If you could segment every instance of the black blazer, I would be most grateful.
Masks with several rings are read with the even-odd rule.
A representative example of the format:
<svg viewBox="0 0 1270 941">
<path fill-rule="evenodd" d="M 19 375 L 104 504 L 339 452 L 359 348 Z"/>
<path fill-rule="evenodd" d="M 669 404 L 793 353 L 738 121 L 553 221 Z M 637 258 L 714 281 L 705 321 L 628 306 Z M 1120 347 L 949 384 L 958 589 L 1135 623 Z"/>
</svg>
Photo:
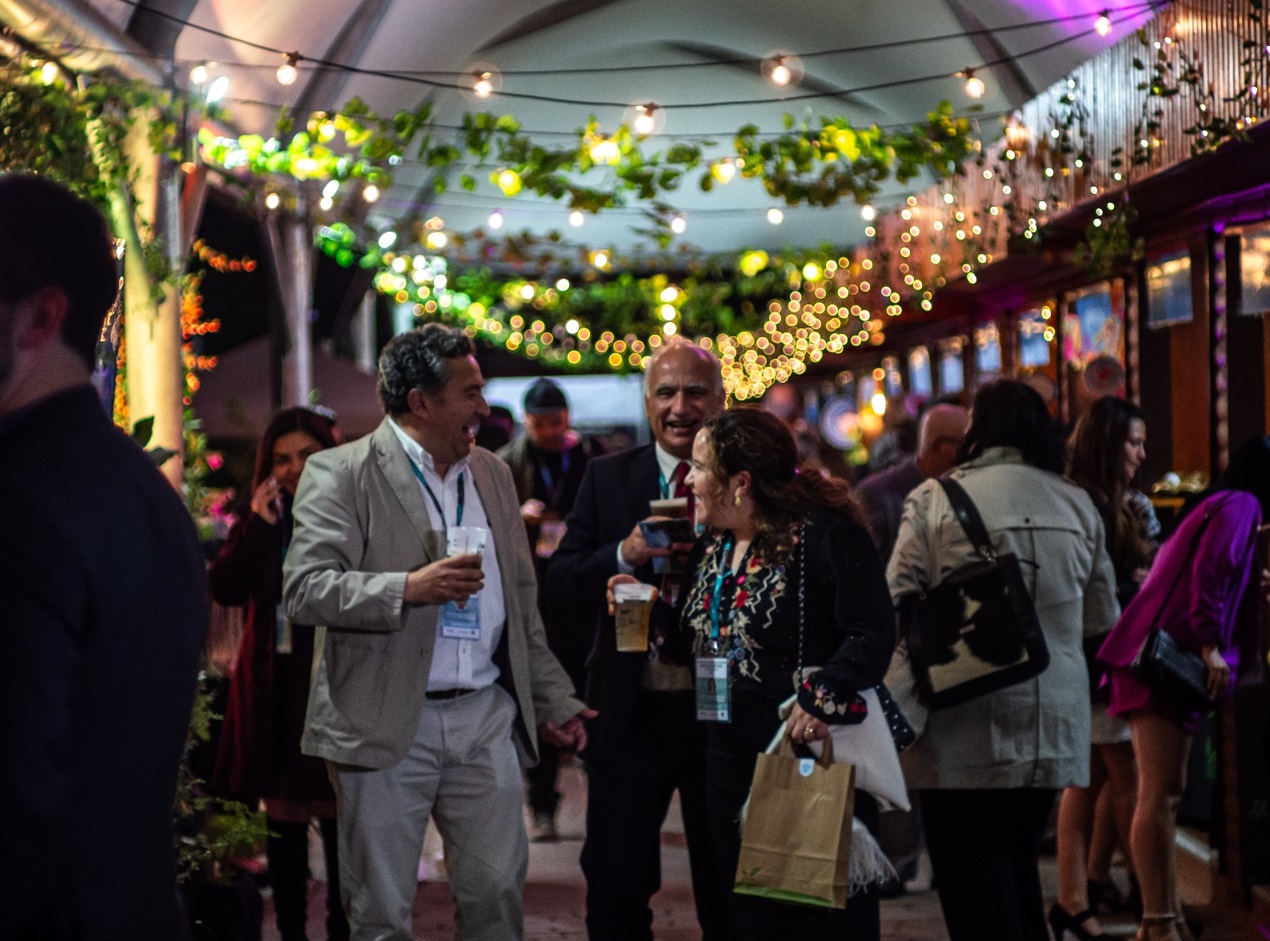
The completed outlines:
<svg viewBox="0 0 1270 941">
<path fill-rule="evenodd" d="M 178 495 L 141 450 L 109 422 L 90 386 L 82 386 L 47 398 L 0 424 L 0 756 L 0 804 L 7 816 L 0 833 L 0 938 L 169 940 L 183 937 L 176 902 L 173 799 L 189 721 L 206 622 L 205 568 L 192 522 Z"/>
<path fill-rule="evenodd" d="M 629 730 L 646 660 L 644 653 L 617 653 L 612 619 L 606 615 L 605 593 L 608 579 L 617 572 L 617 547 L 639 521 L 650 516 L 649 502 L 660 498 L 659 473 L 654 446 L 650 445 L 591 460 L 587 467 L 561 544 L 548 563 L 547 592 L 550 607 L 567 606 L 584 615 L 597 627 L 588 659 L 585 701 L 601 715 L 590 724 L 587 760 L 600 763 L 621 744 Z M 657 580 L 649 564 L 635 570 L 635 577 L 651 584 Z M 691 709 L 684 711 L 688 723 L 694 720 Z"/>
</svg>

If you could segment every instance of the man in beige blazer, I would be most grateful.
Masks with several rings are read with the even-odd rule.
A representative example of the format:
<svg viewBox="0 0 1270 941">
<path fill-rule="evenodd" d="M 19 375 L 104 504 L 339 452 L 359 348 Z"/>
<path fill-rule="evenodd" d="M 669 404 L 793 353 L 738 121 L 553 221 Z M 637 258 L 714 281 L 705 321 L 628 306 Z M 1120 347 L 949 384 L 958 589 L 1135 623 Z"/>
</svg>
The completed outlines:
<svg viewBox="0 0 1270 941">
<path fill-rule="evenodd" d="M 521 810 L 521 765 L 535 762 L 537 734 L 560 746 L 584 746 L 582 718 L 595 715 L 572 695 L 573 685 L 548 648 L 537 611 L 534 569 L 510 471 L 498 458 L 472 445 L 476 429 L 489 410 L 482 395 L 483 380 L 467 338 L 459 331 L 432 324 L 392 339 L 380 354 L 378 392 L 388 415 L 370 437 L 310 457 L 293 503 L 295 529 L 285 562 L 284 595 L 288 618 L 318 626 L 314 671 L 302 750 L 327 760 L 337 795 L 341 882 L 354 940 L 410 939 L 417 864 L 427 820 L 432 815 L 446 845 L 459 939 L 506 941 L 523 937 L 522 893 L 529 855 Z M 460 528 L 470 550 L 446 555 Z"/>
</svg>

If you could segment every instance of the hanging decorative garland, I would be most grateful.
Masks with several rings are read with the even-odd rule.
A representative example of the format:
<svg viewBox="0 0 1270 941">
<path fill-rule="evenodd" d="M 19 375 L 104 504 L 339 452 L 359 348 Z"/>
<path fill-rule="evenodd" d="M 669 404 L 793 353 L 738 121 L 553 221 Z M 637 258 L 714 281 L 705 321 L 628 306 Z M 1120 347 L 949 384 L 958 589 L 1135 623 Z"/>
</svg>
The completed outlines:
<svg viewBox="0 0 1270 941">
<path fill-rule="evenodd" d="M 257 134 L 225 139 L 204 128 L 198 135 L 204 160 L 223 169 L 341 184 L 357 181 L 374 198 L 393 180 L 393 168 L 409 154 L 432 170 L 436 192 L 445 192 L 448 172 L 465 159 L 474 160 L 507 198 L 526 192 L 565 203 L 569 209 L 594 213 L 627 205 L 628 199 L 647 203 L 654 236 L 663 247 L 673 239 L 676 208 L 665 202 L 695 170 L 699 188 L 706 192 L 738 175 L 761 181 L 768 193 L 788 205 L 832 206 L 845 197 L 866 204 L 889 178 L 904 183 L 926 169 L 939 181 L 951 176 L 975 148 L 968 119 L 954 116 L 952 103 L 942 101 L 924 122 L 907 129 L 856 128 L 844 117 L 822 117 L 817 125 L 785 115 L 786 132 L 773 139 L 759 139 L 757 126 L 740 127 L 733 141 L 735 156 L 706 160 L 701 145 L 677 143 L 660 150 L 646 151 L 647 140 L 622 123 L 612 134 L 603 133 L 593 119 L 576 132 L 574 144 L 552 148 L 533 142 L 512 116 L 486 113 L 464 113 L 460 146 L 433 140 L 431 105 L 382 117 L 356 97 L 337 113 L 319 112 L 308 118 L 305 130 L 293 133 L 289 116 L 279 121 L 279 136 L 267 140 Z M 477 177 L 464 171 L 458 181 L 464 190 L 476 190 Z M 585 185 L 581 181 L 603 175 L 603 184 Z"/>
</svg>

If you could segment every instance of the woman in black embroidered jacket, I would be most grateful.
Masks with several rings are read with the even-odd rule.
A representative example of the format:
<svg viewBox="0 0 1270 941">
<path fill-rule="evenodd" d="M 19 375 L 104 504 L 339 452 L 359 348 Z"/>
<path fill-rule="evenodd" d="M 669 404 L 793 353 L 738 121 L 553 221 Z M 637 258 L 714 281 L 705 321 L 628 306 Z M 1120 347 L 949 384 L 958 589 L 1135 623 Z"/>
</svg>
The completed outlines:
<svg viewBox="0 0 1270 941">
<path fill-rule="evenodd" d="M 708 423 L 696 439 L 689 482 L 695 495 L 697 523 L 706 529 L 690 558 L 671 635 L 681 654 L 726 660 L 728 721 L 710 721 L 707 767 L 711 822 L 726 879 L 733 878 L 740 850 L 739 812 L 747 796 L 757 758 L 781 726 L 776 707 L 797 691 L 799 699 L 786 726 L 796 744 L 825 738 L 829 723 L 859 722 L 864 718 L 864 702 L 857 693 L 881 683 L 894 646 L 895 622 L 882 568 L 857 506 L 842 482 L 797 470 L 797 447 L 786 426 L 769 413 L 737 408 Z M 733 925 L 736 938 L 810 937 L 812 931 L 843 939 L 877 939 L 879 932 L 878 894 L 874 888 L 852 897 L 845 911 L 801 907 L 733 894 Z M 871 796 L 857 791 L 856 817 L 873 827 L 878 807 Z"/>
</svg>

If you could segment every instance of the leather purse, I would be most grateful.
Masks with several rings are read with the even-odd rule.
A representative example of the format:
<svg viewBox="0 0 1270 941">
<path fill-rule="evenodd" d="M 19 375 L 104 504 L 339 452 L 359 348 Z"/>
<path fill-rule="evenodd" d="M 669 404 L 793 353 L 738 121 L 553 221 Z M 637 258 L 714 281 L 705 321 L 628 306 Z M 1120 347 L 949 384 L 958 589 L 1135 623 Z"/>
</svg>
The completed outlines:
<svg viewBox="0 0 1270 941">
<path fill-rule="evenodd" d="M 1158 608 L 1143 646 L 1130 666 L 1130 672 L 1164 702 L 1187 713 L 1206 713 L 1215 708 L 1215 702 L 1207 690 L 1207 668 L 1201 657 L 1178 647 L 1175 639 L 1158 624 L 1184 572 L 1189 569 L 1201 539 L 1215 511 L 1215 506 L 1208 510 L 1193 536 L 1187 555 L 1167 593 Z"/>
<path fill-rule="evenodd" d="M 1180 649 L 1170 635 L 1157 626 L 1150 629 L 1146 641 L 1131 666 L 1132 674 L 1168 703 L 1188 712 L 1206 713 L 1215 707 L 1215 702 L 1207 690 L 1207 667 L 1199 656 Z"/>
<path fill-rule="evenodd" d="M 997 554 L 975 505 L 963 488 L 954 480 L 942 478 L 938 481 L 946 492 L 954 512 L 978 554 L 979 560 L 952 571 L 937 586 L 899 598 L 897 609 L 919 697 L 932 710 L 948 708 L 1035 677 L 1048 667 L 1050 656 L 1032 598 L 1023 577 L 1020 561 L 1013 553 Z"/>
</svg>

